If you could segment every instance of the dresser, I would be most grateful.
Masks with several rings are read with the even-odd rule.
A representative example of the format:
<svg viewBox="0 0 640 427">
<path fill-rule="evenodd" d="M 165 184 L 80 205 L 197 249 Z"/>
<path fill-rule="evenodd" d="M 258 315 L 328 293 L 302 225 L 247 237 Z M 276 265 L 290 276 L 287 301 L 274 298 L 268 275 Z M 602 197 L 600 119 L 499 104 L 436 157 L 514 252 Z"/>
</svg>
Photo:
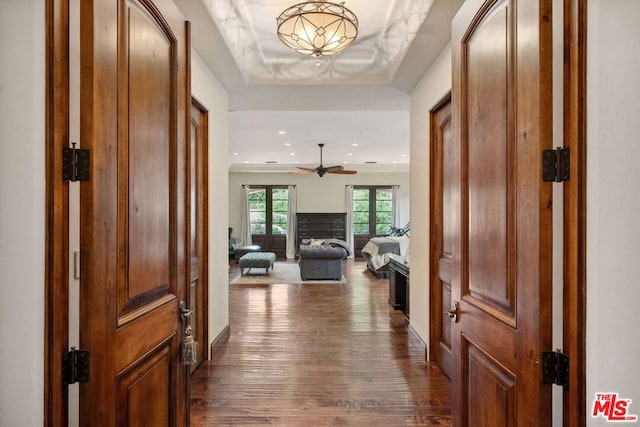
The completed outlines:
<svg viewBox="0 0 640 427">
<path fill-rule="evenodd" d="M 338 213 L 296 213 L 296 237 L 297 248 L 299 248 L 302 239 L 324 239 L 333 238 L 342 240 L 346 240 L 346 213 L 342 212 Z"/>
</svg>

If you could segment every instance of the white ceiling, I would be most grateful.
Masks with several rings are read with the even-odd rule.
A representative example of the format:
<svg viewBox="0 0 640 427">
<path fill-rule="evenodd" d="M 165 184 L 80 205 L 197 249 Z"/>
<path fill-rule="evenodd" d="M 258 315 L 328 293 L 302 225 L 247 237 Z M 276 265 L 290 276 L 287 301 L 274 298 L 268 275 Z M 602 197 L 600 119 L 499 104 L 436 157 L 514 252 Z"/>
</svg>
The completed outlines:
<svg viewBox="0 0 640 427">
<path fill-rule="evenodd" d="M 286 170 L 288 165 L 317 165 L 320 161 L 318 143 L 325 142 L 324 165 L 349 163 L 351 169 L 371 169 L 370 160 L 393 169 L 409 163 L 409 94 L 449 39 L 451 19 L 464 0 L 347 0 L 344 5 L 355 13 L 359 20 L 359 35 L 354 44 L 338 55 L 317 61 L 292 51 L 280 42 L 276 34 L 276 17 L 286 8 L 303 0 L 175 0 L 192 25 L 192 45 L 222 83 L 229 95 L 230 114 L 229 133 L 229 157 L 232 170 Z M 264 164 L 275 160 L 278 164 Z"/>
</svg>

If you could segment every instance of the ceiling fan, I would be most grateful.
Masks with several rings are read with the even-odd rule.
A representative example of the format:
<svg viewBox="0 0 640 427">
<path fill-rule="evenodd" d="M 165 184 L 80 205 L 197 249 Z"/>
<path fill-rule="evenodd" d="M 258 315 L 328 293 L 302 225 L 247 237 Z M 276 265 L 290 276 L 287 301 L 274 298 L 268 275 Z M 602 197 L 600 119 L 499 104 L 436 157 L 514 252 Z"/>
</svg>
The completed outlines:
<svg viewBox="0 0 640 427">
<path fill-rule="evenodd" d="M 317 173 L 322 178 L 326 173 L 339 174 L 355 174 L 358 172 L 354 170 L 346 170 L 340 165 L 335 166 L 331 166 L 325 167 L 322 163 L 322 151 L 325 144 L 320 142 L 318 145 L 320 148 L 320 164 L 318 167 L 314 168 L 296 167 L 300 170 L 288 172 L 294 174 L 300 174 Z"/>
</svg>

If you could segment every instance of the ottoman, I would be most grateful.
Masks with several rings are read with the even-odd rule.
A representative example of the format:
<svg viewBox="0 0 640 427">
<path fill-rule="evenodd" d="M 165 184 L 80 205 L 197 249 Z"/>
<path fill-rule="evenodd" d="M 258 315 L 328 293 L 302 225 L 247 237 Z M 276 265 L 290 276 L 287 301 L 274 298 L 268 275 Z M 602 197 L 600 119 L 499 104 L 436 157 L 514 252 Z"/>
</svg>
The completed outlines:
<svg viewBox="0 0 640 427">
<path fill-rule="evenodd" d="M 269 268 L 273 269 L 273 265 L 276 259 L 276 254 L 272 252 L 249 252 L 242 256 L 239 260 L 239 265 L 241 269 L 241 275 L 244 275 L 244 269 L 259 268 L 265 268 L 265 274 L 269 274 Z"/>
</svg>

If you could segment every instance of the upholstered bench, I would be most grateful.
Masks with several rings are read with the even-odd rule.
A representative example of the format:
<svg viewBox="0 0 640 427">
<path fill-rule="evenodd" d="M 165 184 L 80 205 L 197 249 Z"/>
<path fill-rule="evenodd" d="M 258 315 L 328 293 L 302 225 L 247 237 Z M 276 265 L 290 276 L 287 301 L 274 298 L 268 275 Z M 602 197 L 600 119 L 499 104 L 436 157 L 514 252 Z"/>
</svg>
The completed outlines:
<svg viewBox="0 0 640 427">
<path fill-rule="evenodd" d="M 269 274 L 269 268 L 273 269 L 273 265 L 276 259 L 276 254 L 272 252 L 249 252 L 242 256 L 239 260 L 239 265 L 241 269 L 241 275 L 244 275 L 244 269 L 259 268 L 265 268 L 265 274 Z"/>
</svg>

